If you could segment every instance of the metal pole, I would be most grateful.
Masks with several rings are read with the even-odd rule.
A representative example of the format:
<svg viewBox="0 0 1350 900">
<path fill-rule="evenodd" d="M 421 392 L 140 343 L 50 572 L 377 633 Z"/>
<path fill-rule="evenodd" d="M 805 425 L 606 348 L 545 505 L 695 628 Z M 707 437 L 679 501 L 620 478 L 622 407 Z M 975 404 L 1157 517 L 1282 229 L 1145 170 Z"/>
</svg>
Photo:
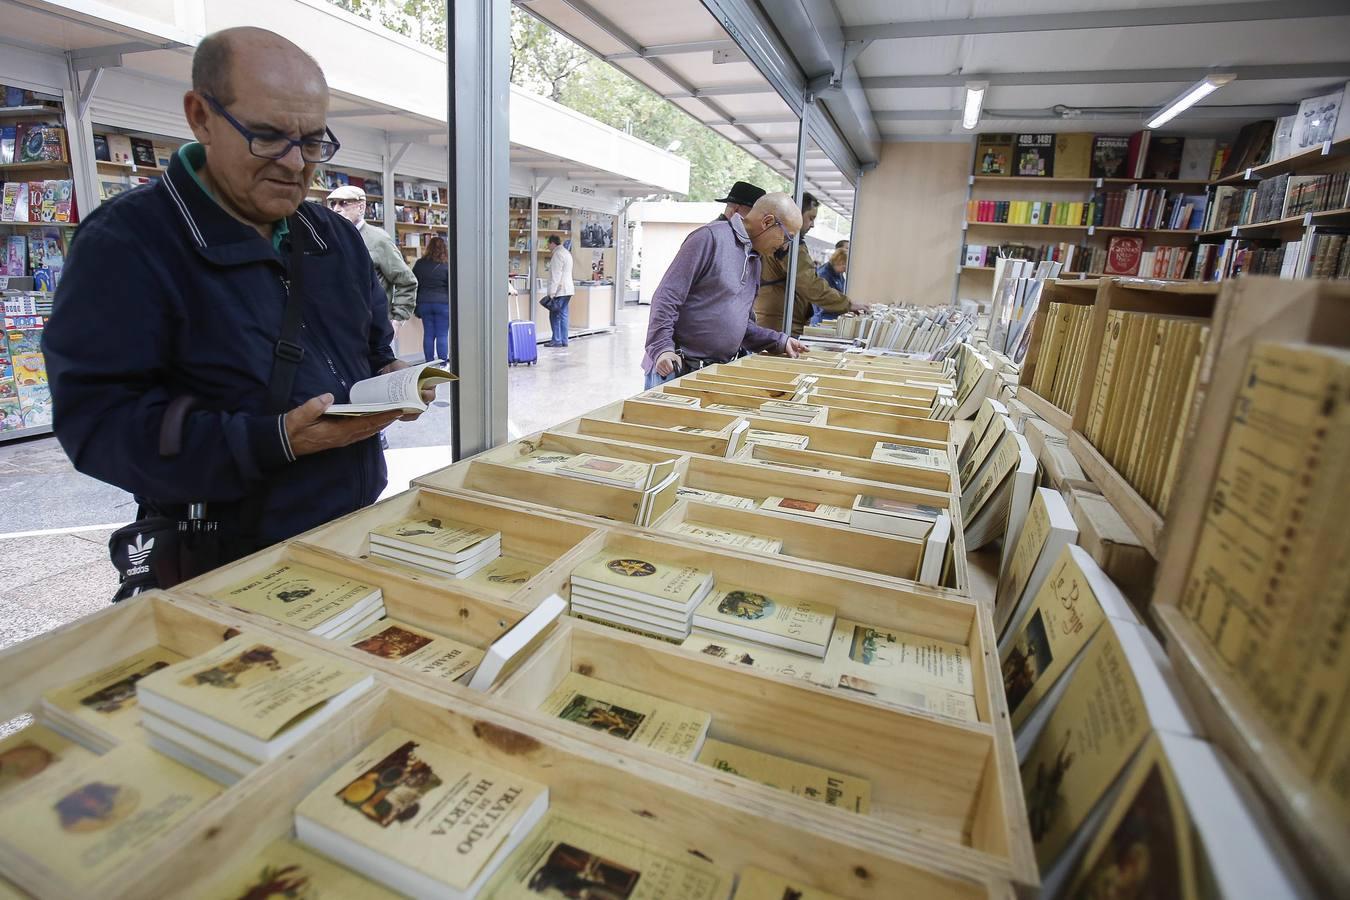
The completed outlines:
<svg viewBox="0 0 1350 900">
<path fill-rule="evenodd" d="M 537 175 L 532 175 L 531 182 L 531 195 L 528 249 L 528 267 L 530 283 L 529 295 L 530 299 L 529 314 L 527 320 L 533 321 L 535 306 L 540 299 L 537 295 L 538 227 L 539 207 L 538 199 L 541 191 Z"/>
<path fill-rule="evenodd" d="M 394 170 L 393 153 L 390 141 L 386 138 L 381 159 L 382 167 L 382 179 L 383 213 L 382 226 L 389 236 L 398 243 L 394 211 L 395 207 L 394 192 Z"/>
<path fill-rule="evenodd" d="M 853 241 L 855 232 L 859 206 L 861 202 L 862 191 L 861 190 L 866 173 L 859 173 L 854 184 L 853 203 L 850 216 L 850 229 L 848 238 L 849 244 L 845 274 L 846 284 L 851 289 L 851 285 L 848 285 L 848 280 L 851 275 L 851 270 L 853 259 Z"/>
<path fill-rule="evenodd" d="M 85 217 L 99 205 L 99 181 L 94 153 L 92 122 L 89 105 L 101 74 L 101 69 L 90 71 L 86 76 L 88 80 L 82 85 L 79 68 L 67 57 L 68 88 L 62 92 L 64 123 L 67 131 L 72 173 L 80 216 Z"/>
<path fill-rule="evenodd" d="M 793 320 L 793 309 L 795 305 L 795 287 L 798 252 L 806 252 L 800 249 L 803 237 L 799 234 L 793 241 L 788 255 L 786 277 L 784 288 L 784 305 L 782 327 L 782 333 L 790 334 Z M 814 98 L 808 95 L 803 107 L 803 111 L 799 126 L 794 187 L 794 197 L 800 209 L 804 190 L 804 167 L 808 127 L 808 119 L 814 110 Z"/>
<path fill-rule="evenodd" d="M 448 167 L 450 216 L 451 312 L 454 363 L 461 380 L 452 383 L 453 425 L 451 444 L 455 460 L 478 453 L 507 440 L 507 395 L 506 224 L 509 201 L 508 138 L 510 0 L 459 0 L 448 6 L 448 83 L 450 138 Z"/>
</svg>

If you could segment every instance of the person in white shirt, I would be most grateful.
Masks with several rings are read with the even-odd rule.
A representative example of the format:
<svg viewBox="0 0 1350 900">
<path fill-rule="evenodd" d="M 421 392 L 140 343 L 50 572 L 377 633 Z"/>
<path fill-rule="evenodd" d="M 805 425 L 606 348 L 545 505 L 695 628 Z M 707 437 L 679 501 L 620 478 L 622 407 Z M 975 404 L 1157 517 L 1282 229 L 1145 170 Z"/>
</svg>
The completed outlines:
<svg viewBox="0 0 1350 900">
<path fill-rule="evenodd" d="M 568 306 L 574 292 L 572 256 L 557 235 L 548 237 L 548 243 L 552 251 L 548 265 L 549 286 L 547 294 L 542 303 L 549 312 L 552 339 L 544 345 L 548 347 L 566 347 L 568 343 Z"/>
</svg>

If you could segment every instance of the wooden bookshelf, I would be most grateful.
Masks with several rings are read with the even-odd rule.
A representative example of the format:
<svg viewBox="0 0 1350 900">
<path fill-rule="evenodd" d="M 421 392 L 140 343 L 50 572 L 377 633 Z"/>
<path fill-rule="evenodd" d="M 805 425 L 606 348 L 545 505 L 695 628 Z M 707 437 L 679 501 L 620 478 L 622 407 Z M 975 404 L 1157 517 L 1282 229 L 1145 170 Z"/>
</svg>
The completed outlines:
<svg viewBox="0 0 1350 900">
<path fill-rule="evenodd" d="M 1239 185 L 1284 174 L 1325 174 L 1330 171 L 1335 171 L 1345 163 L 1345 157 L 1350 156 L 1350 136 L 1336 141 L 1327 141 L 1315 148 L 1272 162 L 1250 168 L 1212 182 L 1213 185 Z"/>
<path fill-rule="evenodd" d="M 986 227 L 1009 228 L 1041 230 L 1074 231 L 1089 232 L 1090 226 L 1051 225 L 1041 224 L 1029 224 L 967 221 L 964 228 Z"/>
</svg>

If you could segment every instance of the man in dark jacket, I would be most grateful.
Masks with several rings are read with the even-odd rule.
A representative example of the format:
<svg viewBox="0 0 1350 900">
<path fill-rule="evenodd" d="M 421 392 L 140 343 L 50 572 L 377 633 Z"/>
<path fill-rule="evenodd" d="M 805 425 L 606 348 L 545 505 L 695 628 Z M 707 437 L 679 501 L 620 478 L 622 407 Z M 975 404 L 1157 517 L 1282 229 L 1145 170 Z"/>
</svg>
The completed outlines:
<svg viewBox="0 0 1350 900">
<path fill-rule="evenodd" d="M 78 470 L 134 493 L 146 513 L 184 519 L 187 504 L 202 503 L 224 542 L 224 562 L 374 502 L 387 481 L 376 433 L 398 417 L 396 413 L 349 418 L 323 416 L 333 402 L 345 402 L 354 382 L 404 367 L 393 358 L 387 304 L 359 234 L 333 212 L 304 201 L 316 164 L 332 157 L 338 142 L 325 126 L 329 91 L 319 66 L 293 43 L 262 29 L 238 27 L 206 37 L 193 56 L 193 88 L 184 98 L 185 117 L 198 140 L 179 149 L 162 181 L 108 200 L 85 219 L 74 242 L 43 344 L 54 403 L 54 432 Z M 298 279 L 306 301 L 296 346 L 279 344 L 290 290 Z M 279 405 L 268 398 L 274 361 L 299 356 L 292 389 Z M 292 240 L 303 250 L 300 278 L 291 268 Z"/>
</svg>

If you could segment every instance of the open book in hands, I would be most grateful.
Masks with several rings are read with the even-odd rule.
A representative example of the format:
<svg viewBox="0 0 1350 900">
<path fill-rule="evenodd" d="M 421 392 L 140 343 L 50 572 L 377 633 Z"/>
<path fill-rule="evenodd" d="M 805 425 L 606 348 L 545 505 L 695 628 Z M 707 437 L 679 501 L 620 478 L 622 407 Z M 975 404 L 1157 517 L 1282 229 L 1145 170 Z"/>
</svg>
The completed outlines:
<svg viewBox="0 0 1350 900">
<path fill-rule="evenodd" d="M 422 389 L 457 380 L 454 374 L 431 363 L 424 363 L 360 381 L 353 385 L 349 393 L 350 402 L 343 404 L 333 404 L 325 411 L 325 415 L 358 416 L 397 411 L 420 413 L 426 411 L 428 405 L 421 397 Z"/>
</svg>

